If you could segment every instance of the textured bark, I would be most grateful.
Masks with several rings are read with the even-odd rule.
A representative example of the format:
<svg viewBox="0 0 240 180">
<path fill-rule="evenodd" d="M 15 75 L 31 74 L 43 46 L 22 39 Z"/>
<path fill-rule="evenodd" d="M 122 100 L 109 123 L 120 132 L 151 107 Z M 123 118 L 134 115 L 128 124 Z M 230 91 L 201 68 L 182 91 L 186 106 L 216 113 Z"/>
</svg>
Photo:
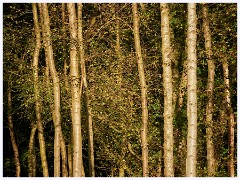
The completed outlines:
<svg viewBox="0 0 240 180">
<path fill-rule="evenodd" d="M 141 86 L 141 92 L 142 112 L 142 121 L 141 136 L 142 156 L 142 163 L 143 173 L 143 177 L 148 177 L 149 175 L 148 162 L 148 154 L 147 135 L 148 113 L 147 104 L 147 88 L 144 71 L 143 60 L 141 50 L 140 40 L 139 31 L 139 24 L 138 13 L 137 4 L 135 3 L 132 4 L 133 19 L 133 23 L 134 29 L 133 28 L 135 47 L 136 55 L 138 67 L 140 84 Z"/>
<path fill-rule="evenodd" d="M 14 158 L 16 169 L 16 177 L 20 177 L 21 172 L 19 156 L 18 146 L 17 145 L 14 133 L 14 130 L 12 118 L 12 103 L 11 86 L 12 86 L 11 82 L 11 78 L 9 76 L 8 85 L 7 97 L 8 101 L 8 126 L 10 134 L 11 141 L 13 149 L 14 154 Z"/>
<path fill-rule="evenodd" d="M 35 134 L 37 129 L 37 125 L 34 124 L 34 126 L 32 123 L 31 128 L 32 126 L 31 131 L 29 143 L 28 159 L 28 165 L 29 171 L 28 169 L 29 175 L 29 177 L 35 177 L 36 175 L 36 157 L 34 147 L 35 149 Z"/>
<path fill-rule="evenodd" d="M 229 175 L 230 177 L 234 177 L 235 170 L 234 169 L 234 122 L 234 113 L 231 104 L 230 84 L 229 79 L 229 75 L 228 62 L 226 56 L 223 55 L 222 59 L 222 64 L 223 70 L 225 90 L 224 91 L 224 98 L 226 106 L 226 110 L 227 110 L 226 114 L 228 115 L 228 127 L 229 145 L 228 143 L 229 151 L 229 158 L 228 167 Z"/>
<path fill-rule="evenodd" d="M 188 76 L 187 97 L 187 107 L 188 125 L 187 146 L 187 150 L 186 171 L 186 176 L 189 177 L 194 177 L 196 176 L 196 172 L 197 150 L 197 76 L 196 72 L 197 64 L 196 43 L 197 38 L 196 27 L 197 20 L 196 11 L 196 4 L 192 3 L 188 4 L 188 25 L 187 40 L 188 60 L 188 70 L 187 72 Z"/>
<path fill-rule="evenodd" d="M 60 175 L 60 153 L 61 129 L 61 124 L 60 105 L 60 91 L 59 78 L 56 70 L 53 56 L 53 52 L 51 40 L 50 22 L 49 17 L 47 3 L 43 3 L 42 6 L 43 15 L 44 23 L 44 28 L 46 43 L 46 47 L 47 55 L 49 66 L 51 76 L 53 80 L 53 85 L 54 105 L 54 110 L 53 114 L 54 124 L 55 133 L 54 138 L 54 177 L 59 177 Z"/>
<path fill-rule="evenodd" d="M 88 88 L 86 71 L 85 64 L 83 37 L 82 16 L 82 3 L 79 3 L 78 6 L 78 37 L 79 49 L 81 68 L 81 72 L 83 83 L 83 87 L 85 99 L 86 106 L 87 110 L 88 126 L 88 144 L 89 162 L 89 176 L 91 177 L 95 177 L 94 162 L 94 151 L 93 132 L 93 125 L 92 114 L 92 110 L 88 93 Z"/>
<path fill-rule="evenodd" d="M 207 153 L 207 162 L 208 176 L 210 177 L 215 175 L 215 160 L 214 153 L 213 134 L 213 123 L 212 119 L 213 113 L 213 94 L 214 84 L 215 66 L 214 61 L 212 58 L 211 31 L 210 31 L 207 7 L 203 5 L 203 27 L 205 42 L 205 47 L 206 53 L 208 60 L 207 59 L 208 65 L 208 75 L 207 92 L 207 96 L 206 117 L 206 133 Z"/>
<path fill-rule="evenodd" d="M 43 128 L 41 116 L 41 106 L 39 97 L 38 78 L 38 60 L 41 46 L 40 31 L 38 20 L 37 9 L 37 7 L 35 3 L 32 4 L 33 12 L 34 24 L 36 39 L 36 44 L 33 59 L 33 69 L 34 83 L 34 87 L 35 107 L 37 121 L 38 135 L 38 136 L 40 148 L 40 153 L 42 164 L 43 171 L 43 175 L 44 177 L 48 177 L 49 175 L 48 170 L 48 166 L 46 152 L 45 142 L 43 132 Z"/>
<path fill-rule="evenodd" d="M 73 177 L 81 177 L 82 175 L 82 153 L 81 122 L 81 116 L 80 95 L 80 91 L 79 70 L 78 71 L 79 60 L 77 54 L 77 28 L 76 13 L 75 4 L 73 3 L 68 3 L 67 6 L 69 18 L 70 38 L 70 71 L 71 83 L 72 105 L 71 112 L 72 116 L 73 136 Z"/>
<path fill-rule="evenodd" d="M 169 18 L 169 14 L 168 5 L 164 3 L 160 3 L 161 13 L 161 30 L 162 42 L 163 72 L 163 76 L 164 98 L 164 176 L 167 177 L 174 177 L 173 158 L 173 123 L 172 125 L 173 117 L 173 88 L 172 81 L 171 56 L 171 46 L 170 35 Z"/>
<path fill-rule="evenodd" d="M 48 95 L 51 96 L 51 91 L 49 75 L 49 61 L 47 53 L 47 47 L 48 49 L 46 42 L 46 35 L 44 31 L 45 31 L 43 24 L 44 23 L 43 18 L 41 4 L 39 4 L 40 14 L 40 16 L 42 27 L 43 42 L 45 50 L 46 64 L 45 74 L 46 80 L 46 84 L 48 91 Z M 65 140 L 61 129 L 60 127 L 60 146 L 62 161 L 62 176 L 64 177 L 68 177 L 67 162 L 67 153 L 65 144 Z M 55 116 L 54 107 L 51 103 L 51 109 L 54 126 L 55 126 Z"/>
</svg>

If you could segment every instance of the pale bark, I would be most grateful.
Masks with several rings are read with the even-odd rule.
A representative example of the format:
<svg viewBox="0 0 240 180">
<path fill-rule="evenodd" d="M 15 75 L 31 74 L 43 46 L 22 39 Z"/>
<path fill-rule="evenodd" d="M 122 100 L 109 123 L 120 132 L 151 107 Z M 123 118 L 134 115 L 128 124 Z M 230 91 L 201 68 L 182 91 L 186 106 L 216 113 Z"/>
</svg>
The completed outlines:
<svg viewBox="0 0 240 180">
<path fill-rule="evenodd" d="M 18 147 L 16 141 L 14 133 L 14 130 L 12 118 L 12 102 L 11 85 L 12 87 L 11 77 L 9 77 L 8 84 L 7 96 L 8 102 L 8 126 L 10 134 L 11 141 L 14 154 L 14 158 L 16 169 L 16 177 L 20 177 L 21 171 L 19 155 Z"/>
<path fill-rule="evenodd" d="M 49 61 L 47 53 L 47 47 L 48 49 L 46 42 L 46 33 L 44 32 L 45 30 L 43 24 L 44 23 L 43 18 L 41 4 L 39 4 L 40 13 L 40 17 L 42 26 L 42 30 L 43 42 L 45 50 L 46 64 L 45 74 L 46 80 L 46 84 L 48 91 L 48 95 L 51 96 L 51 91 L 49 75 Z M 65 145 L 65 141 L 61 128 L 60 129 L 60 146 L 62 161 L 62 176 L 64 177 L 68 177 L 67 162 L 67 154 Z M 54 106 L 52 104 L 50 105 L 51 109 L 52 115 L 54 126 L 55 126 L 55 118 Z"/>
<path fill-rule="evenodd" d="M 60 105 L 60 90 L 59 79 L 55 66 L 53 55 L 53 51 L 51 38 L 50 23 L 49 17 L 47 4 L 43 2 L 42 7 L 44 23 L 44 28 L 46 43 L 46 47 L 47 55 L 51 76 L 53 80 L 53 84 L 54 104 L 54 109 L 53 113 L 54 125 L 55 132 L 54 139 L 54 177 L 59 177 L 60 175 L 60 160 L 61 132 L 61 124 Z"/>
<path fill-rule="evenodd" d="M 39 97 L 38 78 L 38 60 L 41 46 L 40 31 L 38 20 L 37 9 L 37 7 L 35 3 L 32 4 L 33 12 L 34 24 L 36 39 L 36 44 L 33 59 L 33 69 L 34 83 L 34 87 L 35 107 L 37 121 L 38 135 L 38 136 L 40 148 L 41 162 L 42 160 L 43 175 L 44 177 L 48 177 L 49 176 L 47 160 L 45 142 L 43 132 L 43 128 L 41 114 L 41 106 Z"/>
<path fill-rule="evenodd" d="M 83 32 L 82 21 L 82 3 L 78 3 L 78 34 L 79 52 L 80 56 L 81 72 L 83 83 L 83 87 L 85 99 L 86 106 L 87 110 L 88 126 L 88 144 L 89 162 L 89 175 L 90 177 L 94 177 L 95 176 L 94 163 L 94 151 L 93 132 L 93 126 L 92 113 L 92 109 L 90 103 L 89 95 L 88 92 L 88 88 L 87 79 L 85 63 L 84 50 Z"/>
<path fill-rule="evenodd" d="M 207 92 L 207 96 L 206 117 L 206 133 L 207 153 L 207 162 L 208 176 L 210 177 L 215 175 L 215 160 L 214 153 L 213 134 L 213 122 L 212 118 L 213 114 L 213 94 L 214 84 L 215 66 L 214 61 L 212 58 L 212 54 L 211 33 L 209 25 L 208 12 L 207 7 L 203 5 L 203 27 L 205 42 L 205 47 L 206 53 L 208 60 L 207 59 L 208 65 L 208 75 Z"/>
<path fill-rule="evenodd" d="M 81 135 L 82 137 L 81 122 L 81 114 L 80 97 L 81 99 L 80 92 L 79 69 L 78 71 L 79 60 L 77 54 L 77 28 L 76 13 L 75 4 L 73 3 L 68 3 L 67 6 L 69 18 L 70 38 L 70 71 L 71 83 L 72 105 L 71 112 L 72 116 L 73 138 L 73 177 L 81 177 L 82 175 L 82 140 Z"/>
<path fill-rule="evenodd" d="M 36 157 L 34 148 L 35 146 L 35 134 L 37 129 L 37 125 L 33 124 L 31 126 L 31 131 L 29 143 L 28 159 L 28 165 L 29 171 L 28 169 L 29 175 L 29 177 L 35 177 L 36 175 Z"/>
<path fill-rule="evenodd" d="M 197 21 L 196 10 L 196 5 L 195 3 L 192 3 L 188 4 L 188 29 L 187 40 L 188 60 L 188 72 L 187 70 L 188 78 L 187 99 L 187 107 L 188 125 L 187 146 L 187 150 L 186 171 L 186 176 L 189 177 L 194 177 L 196 176 L 196 172 L 197 150 L 197 76 L 196 72 L 197 64 L 196 43 L 197 39 L 196 25 Z"/>
<path fill-rule="evenodd" d="M 222 65 L 223 69 L 224 81 L 225 88 L 224 89 L 224 98 L 226 106 L 226 110 L 227 110 L 226 114 L 228 115 L 228 136 L 229 145 L 228 143 L 229 151 L 229 156 L 228 167 L 229 175 L 230 177 L 234 177 L 235 170 L 234 169 L 234 122 L 234 114 L 231 103 L 230 84 L 229 79 L 229 75 L 228 62 L 227 57 L 223 55 Z"/>
<path fill-rule="evenodd" d="M 162 42 L 163 72 L 163 76 L 164 98 L 164 176 L 167 177 L 174 177 L 173 158 L 173 123 L 172 125 L 173 117 L 173 88 L 172 81 L 171 56 L 171 44 L 170 37 L 169 16 L 169 12 L 167 4 L 163 3 L 160 4 L 161 12 L 161 28 Z"/>
<path fill-rule="evenodd" d="M 143 60 L 141 50 L 140 40 L 139 31 L 139 24 L 138 13 L 137 4 L 135 3 L 132 4 L 133 19 L 133 23 L 134 29 L 133 28 L 134 34 L 134 38 L 136 55 L 138 67 L 140 84 L 141 86 L 141 92 L 142 112 L 142 121 L 141 136 L 142 156 L 142 161 L 143 177 L 147 177 L 149 176 L 148 163 L 148 154 L 147 135 L 148 113 L 147 104 L 147 88 L 144 71 Z"/>
</svg>

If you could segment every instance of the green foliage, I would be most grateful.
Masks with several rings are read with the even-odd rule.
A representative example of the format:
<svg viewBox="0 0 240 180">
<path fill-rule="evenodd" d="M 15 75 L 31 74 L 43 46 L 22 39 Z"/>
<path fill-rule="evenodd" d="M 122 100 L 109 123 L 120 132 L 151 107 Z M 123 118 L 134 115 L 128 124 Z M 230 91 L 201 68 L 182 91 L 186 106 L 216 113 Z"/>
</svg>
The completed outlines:
<svg viewBox="0 0 240 180">
<path fill-rule="evenodd" d="M 138 73 L 137 60 L 135 53 L 131 4 L 89 4 L 83 4 L 83 30 L 87 77 L 90 100 L 93 116 L 95 163 L 96 176 L 103 177 L 118 176 L 119 165 L 124 160 L 125 176 L 129 177 L 136 176 L 142 176 L 141 147 L 141 136 L 140 138 L 142 113 L 141 106 L 141 92 Z M 22 169 L 22 176 L 28 176 L 27 157 L 31 123 L 35 123 L 36 119 L 32 67 L 32 61 L 35 44 L 31 4 L 5 4 L 3 19 L 3 46 L 4 122 L 7 122 L 7 102 L 6 93 L 8 78 L 12 78 L 13 115 L 14 130 L 20 152 L 20 160 Z M 213 99 L 213 121 L 215 154 L 217 162 L 217 176 L 228 176 L 227 164 L 228 160 L 228 138 L 227 119 L 223 102 L 224 88 L 222 61 L 222 56 L 227 57 L 229 66 L 232 106 L 236 117 L 237 113 L 237 23 L 236 19 L 237 13 L 237 4 L 208 4 L 212 42 L 213 58 L 216 66 Z M 148 105 L 149 121 L 148 126 L 149 170 L 151 178 L 157 176 L 157 169 L 159 164 L 163 159 L 164 134 L 163 130 L 164 120 L 163 116 L 164 108 L 162 69 L 162 51 L 160 6 L 156 3 L 148 3 L 142 8 L 138 5 L 140 24 L 140 34 L 145 73 L 148 91 Z M 66 88 L 64 81 L 64 59 L 69 64 L 69 53 L 70 37 L 68 31 L 66 37 L 62 34 L 61 4 L 48 4 L 51 19 L 52 43 L 56 68 L 60 78 L 61 96 L 61 114 L 62 128 L 65 140 L 69 142 L 71 138 L 71 90 Z M 206 141 L 206 127 L 205 122 L 208 72 L 204 38 L 202 28 L 202 8 L 198 3 L 198 33 L 197 48 L 198 62 L 197 66 L 198 120 L 198 133 L 197 176 L 207 176 Z M 187 16 L 187 4 L 169 4 L 170 24 L 172 31 L 171 42 L 176 54 L 176 62 L 172 62 L 172 68 L 180 74 L 174 78 L 175 87 L 174 92 L 178 93 L 183 67 L 183 62 L 187 59 L 186 48 Z M 39 89 L 42 108 L 41 112 L 44 128 L 44 135 L 46 142 L 46 149 L 50 175 L 53 176 L 53 155 L 54 129 L 52 119 L 52 107 L 53 102 L 52 81 L 50 76 L 50 83 L 48 88 L 45 71 L 46 63 L 43 45 L 39 57 Z M 187 124 L 187 97 L 185 93 L 182 109 L 178 109 L 178 101 L 176 105 L 173 123 L 174 127 L 174 158 L 175 176 L 185 176 Z M 82 103 L 81 112 L 83 144 L 83 158 L 86 174 L 88 174 L 88 156 L 87 121 L 86 106 Z M 3 160 L 4 176 L 15 176 L 15 166 L 11 146 L 4 146 L 4 152 L 10 152 Z M 36 136 L 35 147 L 37 158 L 37 176 L 42 176 L 42 170 L 39 152 L 38 137 Z M 116 22 L 118 18 L 120 25 L 120 57 L 116 52 Z M 90 24 L 93 17 L 97 18 L 94 24 Z M 10 138 L 6 136 L 3 140 L 10 142 Z M 68 82 L 70 83 L 69 72 L 68 68 Z M 113 16 L 113 8 L 115 8 L 115 13 Z M 63 46 L 63 40 L 67 42 Z M 162 171 L 164 170 L 162 161 Z"/>
</svg>

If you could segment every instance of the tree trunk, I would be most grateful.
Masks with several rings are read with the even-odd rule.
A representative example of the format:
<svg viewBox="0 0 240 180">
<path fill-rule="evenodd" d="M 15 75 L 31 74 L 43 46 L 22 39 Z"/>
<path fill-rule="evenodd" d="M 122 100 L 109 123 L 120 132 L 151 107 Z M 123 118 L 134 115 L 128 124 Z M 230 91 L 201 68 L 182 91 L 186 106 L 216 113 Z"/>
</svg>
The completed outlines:
<svg viewBox="0 0 240 180">
<path fill-rule="evenodd" d="M 79 49 L 81 68 L 81 72 L 83 83 L 83 87 L 85 97 L 85 101 L 87 110 L 88 126 L 88 144 L 89 162 L 89 176 L 91 177 L 95 177 L 94 162 L 94 151 L 93 132 L 93 125 L 92 114 L 92 110 L 88 93 L 87 77 L 86 72 L 84 54 L 83 36 L 82 17 L 82 3 L 78 3 L 78 37 Z"/>
<path fill-rule="evenodd" d="M 196 172 L 197 150 L 197 76 L 196 72 L 197 64 L 196 43 L 197 38 L 196 27 L 197 20 L 196 11 L 196 4 L 192 3 L 191 3 L 189 4 L 188 5 L 188 32 L 187 36 L 188 58 L 188 68 L 187 75 L 188 73 L 187 104 L 188 128 L 187 143 L 187 150 L 186 171 L 186 176 L 189 177 L 194 177 L 196 176 Z"/>
<path fill-rule="evenodd" d="M 208 176 L 211 177 L 215 175 L 215 160 L 214 153 L 213 134 L 213 123 L 212 119 L 213 113 L 213 96 L 214 82 L 215 68 L 214 61 L 212 57 L 211 34 L 209 25 L 208 12 L 207 8 L 204 4 L 203 7 L 203 27 L 205 42 L 205 47 L 206 53 L 208 60 L 208 75 L 207 92 L 207 96 L 206 117 L 206 132 L 207 152 L 207 162 Z"/>
<path fill-rule="evenodd" d="M 42 27 L 43 42 L 45 50 L 46 62 L 46 69 L 45 73 L 46 77 L 46 82 L 48 91 L 48 95 L 51 96 L 51 92 L 49 76 L 49 60 L 47 56 L 47 51 L 46 36 L 44 31 L 45 31 L 43 24 L 42 10 L 41 5 L 39 5 L 40 11 L 40 16 Z M 67 162 L 67 154 L 66 150 L 65 141 L 61 128 L 60 129 L 60 146 L 62 161 L 62 176 L 64 177 L 68 177 Z M 50 105 L 51 107 L 53 122 L 55 125 L 55 117 L 54 106 L 52 105 Z M 66 86 L 66 81 L 65 84 Z M 67 87 L 66 88 L 67 90 Z"/>
<path fill-rule="evenodd" d="M 53 84 L 54 104 L 54 110 L 53 119 L 55 119 L 54 126 L 55 131 L 54 140 L 54 177 L 59 177 L 60 175 L 60 150 L 61 142 L 60 144 L 61 138 L 61 124 L 60 105 L 60 91 L 59 78 L 56 70 L 55 67 L 53 55 L 52 43 L 51 39 L 50 22 L 49 17 L 47 4 L 43 2 L 42 6 L 44 23 L 44 29 L 46 41 L 46 45 L 47 55 L 51 76 L 53 80 Z"/>
<path fill-rule="evenodd" d="M 10 135 L 12 145 L 14 154 L 14 158 L 16 169 L 16 177 L 20 177 L 21 172 L 19 156 L 18 148 L 15 137 L 14 132 L 12 117 L 12 103 L 11 86 L 12 86 L 11 81 L 11 77 L 9 77 L 8 84 L 7 98 L 8 100 L 8 124 Z"/>
<path fill-rule="evenodd" d="M 162 42 L 163 72 L 163 76 L 164 98 L 164 176 L 167 177 L 173 177 L 174 175 L 173 162 L 173 127 L 172 123 L 173 119 L 173 93 L 172 76 L 171 61 L 170 57 L 171 51 L 170 30 L 169 23 L 169 14 L 168 5 L 164 3 L 160 3 L 161 15 L 161 30 Z"/>
<path fill-rule="evenodd" d="M 35 146 L 35 134 L 37 129 L 37 125 L 36 125 L 32 123 L 31 127 L 31 131 L 29 143 L 28 159 L 29 176 L 30 177 L 35 177 L 36 175 L 36 161 L 35 148 L 34 150 Z"/>
<path fill-rule="evenodd" d="M 222 63 L 224 78 L 224 83 L 225 87 L 224 90 L 225 102 L 227 111 L 226 113 L 228 116 L 228 128 L 229 142 L 228 147 L 229 145 L 229 158 L 228 167 L 229 175 L 230 177 L 234 177 L 234 122 L 234 113 L 231 104 L 231 97 L 230 90 L 229 75 L 228 62 L 225 55 L 223 55 L 222 60 L 223 58 Z"/>
<path fill-rule="evenodd" d="M 81 99 L 80 93 L 80 89 L 79 72 L 78 67 L 79 61 L 77 55 L 77 28 L 76 13 L 75 4 L 73 3 L 68 3 L 67 5 L 69 17 L 70 37 L 70 70 L 71 82 L 72 104 L 71 112 L 72 114 L 73 138 L 73 177 L 81 177 L 82 175 L 82 153 L 81 122 L 81 110 L 80 97 Z"/>
<path fill-rule="evenodd" d="M 143 177 L 147 177 L 149 176 L 148 163 L 148 154 L 147 135 L 148 113 L 147 102 L 147 88 L 144 71 L 142 55 L 141 50 L 140 40 L 139 33 L 139 25 L 138 12 L 137 5 L 138 4 L 134 3 L 132 5 L 133 18 L 134 34 L 134 38 L 136 55 L 138 66 L 139 76 L 141 88 L 141 92 L 142 110 L 142 126 L 141 130 L 142 156 L 142 163 L 143 173 Z"/>
<path fill-rule="evenodd" d="M 43 175 L 44 177 L 48 177 L 49 175 L 48 170 L 48 166 L 46 154 L 46 150 L 44 137 L 43 132 L 43 128 L 41 116 L 41 106 L 39 97 L 38 78 L 38 60 L 41 46 L 40 31 L 38 20 L 37 9 L 37 7 L 35 3 L 32 4 L 33 12 L 34 24 L 36 39 L 36 43 L 33 60 L 33 67 L 34 85 L 34 89 L 35 103 L 35 107 L 37 122 L 38 132 L 38 136 L 40 148 L 41 162 L 42 160 Z"/>
</svg>

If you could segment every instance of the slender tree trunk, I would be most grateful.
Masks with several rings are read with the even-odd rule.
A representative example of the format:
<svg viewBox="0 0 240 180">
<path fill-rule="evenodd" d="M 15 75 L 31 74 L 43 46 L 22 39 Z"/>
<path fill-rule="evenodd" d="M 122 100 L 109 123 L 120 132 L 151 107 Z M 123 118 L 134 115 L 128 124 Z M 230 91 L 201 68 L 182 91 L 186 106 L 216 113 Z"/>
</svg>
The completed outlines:
<svg viewBox="0 0 240 180">
<path fill-rule="evenodd" d="M 60 91 L 59 78 L 56 70 L 55 67 L 53 55 L 53 51 L 51 43 L 51 39 L 50 22 L 49 17 L 47 4 L 43 2 L 42 6 L 44 23 L 44 31 L 46 34 L 45 39 L 46 37 L 46 45 L 47 55 L 51 76 L 53 80 L 53 84 L 54 104 L 54 112 L 53 116 L 55 129 L 54 142 L 54 177 L 59 177 L 60 175 L 60 160 L 61 132 L 61 124 L 60 105 Z"/>
<path fill-rule="evenodd" d="M 40 14 L 40 16 L 42 27 L 43 42 L 45 50 L 46 62 L 46 68 L 45 72 L 46 78 L 46 82 L 48 90 L 48 95 L 51 96 L 51 92 L 49 76 L 49 61 L 47 53 L 47 47 L 48 49 L 46 42 L 46 35 L 44 31 L 45 31 L 43 24 L 44 23 L 43 18 L 41 4 L 39 4 Z M 62 161 L 62 176 L 64 177 L 68 177 L 67 162 L 67 154 L 66 150 L 65 141 L 61 128 L 60 129 L 60 146 Z M 54 106 L 50 104 L 51 107 L 53 122 L 55 126 L 55 118 Z"/>
<path fill-rule="evenodd" d="M 19 156 L 18 147 L 15 139 L 13 123 L 12 118 L 12 103 L 11 86 L 12 86 L 11 81 L 11 77 L 9 77 L 8 84 L 7 99 L 8 97 L 8 124 L 10 135 L 12 145 L 14 154 L 14 158 L 16 169 L 16 177 L 20 177 L 21 172 Z"/>
<path fill-rule="evenodd" d="M 167 177 L 173 177 L 174 175 L 173 162 L 173 127 L 172 123 L 173 119 L 173 93 L 172 76 L 171 61 L 170 57 L 171 51 L 170 30 L 169 23 L 169 13 L 168 6 L 165 2 L 160 4 L 161 14 L 161 28 L 162 42 L 163 72 L 163 76 L 164 98 L 164 176 Z"/>
<path fill-rule="evenodd" d="M 207 93 L 208 101 L 207 99 L 206 114 L 206 132 L 207 152 L 208 176 L 210 177 L 215 175 L 215 160 L 214 153 L 213 134 L 213 123 L 212 119 L 213 113 L 213 96 L 214 82 L 215 68 L 214 61 L 212 57 L 211 34 L 209 25 L 208 12 L 207 8 L 204 4 L 203 7 L 203 26 L 205 41 L 205 45 L 206 53 L 208 60 L 208 76 Z"/>
<path fill-rule="evenodd" d="M 94 177 L 95 176 L 94 163 L 94 151 L 93 132 L 93 125 L 92 114 L 92 110 L 88 93 L 87 77 L 86 72 L 84 54 L 83 33 L 82 26 L 82 3 L 78 3 L 78 37 L 79 49 L 81 68 L 81 72 L 83 83 L 83 87 L 85 98 L 86 106 L 87 110 L 88 126 L 88 144 L 89 162 L 89 175 L 90 177 Z"/>
<path fill-rule="evenodd" d="M 75 4 L 73 3 L 68 3 L 67 5 L 69 17 L 70 37 L 70 70 L 71 82 L 72 104 L 71 112 L 72 114 L 73 138 L 73 177 L 78 177 L 82 176 L 82 154 L 81 123 L 81 115 L 80 96 L 80 92 L 79 94 L 80 89 L 79 72 L 78 67 L 79 61 L 77 55 L 77 28 L 76 13 Z"/>
<path fill-rule="evenodd" d="M 147 177 L 149 176 L 148 163 L 148 154 L 147 135 L 148 113 L 147 104 L 147 88 L 144 71 L 142 55 L 141 50 L 140 40 L 139 31 L 139 25 L 138 12 L 137 5 L 138 4 L 134 3 L 132 5 L 133 18 L 134 34 L 134 38 L 136 55 L 138 66 L 139 76 L 141 88 L 141 92 L 142 110 L 142 124 L 141 133 L 142 153 L 142 163 L 143 173 L 143 177 Z"/>
<path fill-rule="evenodd" d="M 49 177 L 47 160 L 46 154 L 46 150 L 44 137 L 43 132 L 43 128 L 41 116 L 41 106 L 39 97 L 38 78 L 38 60 L 41 46 L 40 31 L 38 20 L 37 9 L 37 7 L 35 3 L 32 4 L 33 12 L 34 24 L 36 39 L 36 43 L 33 60 L 33 67 L 34 85 L 34 89 L 35 103 L 35 107 L 37 122 L 38 132 L 38 136 L 40 148 L 41 162 L 42 160 L 43 176 L 45 177 Z"/>
<path fill-rule="evenodd" d="M 225 88 L 224 89 L 224 97 L 226 105 L 227 113 L 226 113 L 228 116 L 228 126 L 229 142 L 228 147 L 229 145 L 229 158 L 228 167 L 229 175 L 230 177 L 234 177 L 234 122 L 234 113 L 231 104 L 230 84 L 229 79 L 229 74 L 228 63 L 227 59 L 225 55 L 223 55 L 222 66 L 223 67 L 224 81 Z"/>
<path fill-rule="evenodd" d="M 36 157 L 34 147 L 35 149 L 35 134 L 37 129 L 37 125 L 36 125 L 32 123 L 31 127 L 31 131 L 29 143 L 28 159 L 29 176 L 30 177 L 35 177 L 36 175 Z"/>
<path fill-rule="evenodd" d="M 188 69 L 187 74 L 188 74 L 187 105 L 188 126 L 187 145 L 187 150 L 186 171 L 186 176 L 189 177 L 194 177 L 196 176 L 196 172 L 197 150 L 197 76 L 196 71 L 197 65 L 196 44 L 197 37 L 196 28 L 197 19 L 196 12 L 196 5 L 195 3 L 191 3 L 189 4 L 188 5 L 188 33 L 187 37 L 188 57 Z"/>
</svg>

